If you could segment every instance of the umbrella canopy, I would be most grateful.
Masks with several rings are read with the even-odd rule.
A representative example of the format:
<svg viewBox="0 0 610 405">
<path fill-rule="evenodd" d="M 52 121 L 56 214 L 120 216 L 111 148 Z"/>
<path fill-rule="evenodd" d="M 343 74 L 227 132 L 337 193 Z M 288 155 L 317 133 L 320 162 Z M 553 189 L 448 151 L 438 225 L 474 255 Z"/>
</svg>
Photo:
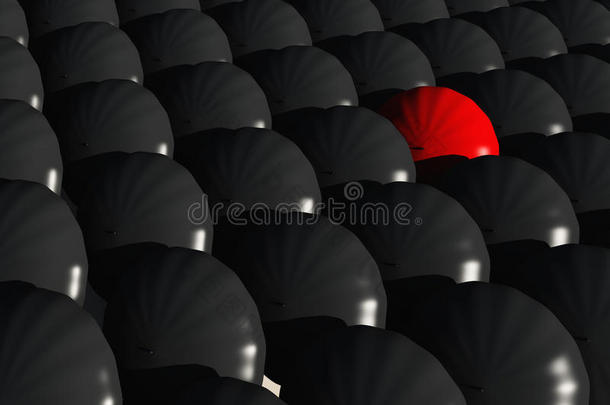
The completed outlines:
<svg viewBox="0 0 610 405">
<path fill-rule="evenodd" d="M 138 0 L 115 0 L 121 24 L 125 24 L 130 21 L 141 17 L 158 13 L 162 13 L 169 10 L 176 9 L 191 9 L 201 11 L 199 0 L 148 0 L 144 1 Z"/>
<path fill-rule="evenodd" d="M 458 282 L 477 281 L 487 281 L 489 277 L 489 259 L 484 239 L 477 224 L 456 200 L 428 185 L 412 183 L 392 183 L 384 185 L 372 182 L 360 182 L 358 191 L 359 198 L 354 198 L 353 189 L 356 185 L 352 183 L 337 191 L 338 196 L 333 196 L 343 202 L 351 204 L 359 214 L 356 221 L 349 222 L 347 226 L 361 241 L 376 260 L 384 280 L 390 280 L 429 275 L 440 275 L 448 277 Z"/>
<path fill-rule="evenodd" d="M 163 13 L 142 17 L 123 26 L 123 30 L 127 33 L 139 51 L 145 75 L 171 67 L 181 65 L 192 65 L 206 61 L 232 62 L 232 56 L 227 37 L 218 24 L 210 17 L 197 10 L 181 9 L 167 11 Z"/>
<path fill-rule="evenodd" d="M 472 158 L 483 155 L 498 154 L 498 142 L 492 124 L 487 116 L 471 99 L 448 88 L 436 87 L 419 87 L 399 94 L 391 99 L 379 109 L 379 113 L 391 120 L 408 142 L 415 161 L 449 155 L 457 155 Z"/>
<path fill-rule="evenodd" d="M 142 67 L 137 50 L 126 34 L 118 28 L 106 23 L 91 22 L 61 29 L 47 35 L 32 47 L 32 51 L 41 69 L 43 82 L 48 93 L 58 91 L 82 83 L 93 81 L 102 81 L 108 79 L 127 79 L 141 84 L 143 77 Z"/>
<path fill-rule="evenodd" d="M 509 5 L 508 0 L 445 0 L 449 12 L 452 16 L 470 12 L 485 12 L 502 7 L 508 7 Z"/>
<path fill-rule="evenodd" d="M 425 1 L 417 0 L 371 0 L 379 11 L 384 25 L 386 29 L 399 25 L 410 23 L 424 23 L 435 19 L 444 18 L 448 18 L 449 14 L 444 0 L 429 0 Z"/>
<path fill-rule="evenodd" d="M 337 105 L 358 105 L 358 96 L 350 74 L 336 57 L 315 47 L 297 46 L 292 46 L 279 50 L 267 50 L 257 52 L 240 59 L 241 66 L 252 74 L 254 78 L 260 85 L 267 96 L 272 114 L 279 114 L 310 107 L 328 108 Z"/>
<path fill-rule="evenodd" d="M 610 157 L 610 141 L 598 135 L 582 133 L 565 133 L 547 138 L 544 142 L 534 146 L 524 154 L 524 159 L 541 168 L 551 175 L 565 191 L 569 197 L 576 213 L 580 213 L 605 209 L 610 209 L 610 168 L 608 164 Z"/>
<path fill-rule="evenodd" d="M 261 205 L 274 209 L 281 206 L 289 206 L 298 211 L 313 213 L 315 207 L 321 200 L 320 191 L 313 168 L 301 150 L 292 142 L 274 131 L 263 129 L 243 128 L 239 130 L 218 130 L 189 135 L 179 139 L 176 148 L 176 160 L 188 169 L 208 195 L 212 206 L 239 204 L 240 208 L 248 209 Z"/>
<path fill-rule="evenodd" d="M 269 128 L 271 124 L 271 116 L 265 95 L 255 80 L 246 72 L 229 63 L 205 62 L 194 66 L 187 65 L 170 68 L 147 78 L 147 85 L 157 96 L 168 113 L 175 138 L 201 131 L 217 128 L 237 129 L 247 127 Z"/>
<path fill-rule="evenodd" d="M 169 158 L 162 155 L 140 152 L 131 154 L 115 152 L 85 159 L 72 166 L 66 179 L 67 190 L 78 206 L 78 218 L 90 252 L 142 242 L 157 242 L 172 246 L 184 247 L 208 252 L 212 242 L 212 226 L 207 204 L 207 198 L 190 173 L 184 168 Z"/>
<path fill-rule="evenodd" d="M 610 391 L 605 381 L 610 369 L 610 356 L 606 343 L 610 334 L 608 315 L 610 311 L 607 293 L 610 282 L 610 250 L 586 245 L 567 245 L 545 251 L 526 261 L 522 266 L 515 268 L 506 282 L 522 291 L 543 304 L 555 314 L 575 339 L 579 346 L 586 365 L 591 386 L 591 395 L 589 404 L 595 405 L 608 403 L 610 399 Z"/>
<path fill-rule="evenodd" d="M 383 327 L 385 323 L 386 298 L 378 268 L 374 260 L 356 236 L 342 227 L 331 223 L 327 218 L 298 213 L 276 215 L 268 220 L 259 221 L 260 214 L 251 213 L 250 221 L 238 222 L 234 220 L 223 221 L 217 226 L 213 253 L 236 272 L 251 293 L 258 306 L 263 321 L 268 322 L 318 316 L 328 316 L 338 318 L 349 324 L 363 324 Z"/>
<path fill-rule="evenodd" d="M 525 133 L 537 133 L 547 135 L 551 135 L 572 130 L 572 121 L 565 103 L 562 98 L 546 81 L 526 72 L 515 70 L 495 70 L 478 75 L 474 74 L 466 74 L 456 75 L 443 84 L 471 98 L 487 115 L 493 124 L 495 133 L 498 138 Z"/>
<path fill-rule="evenodd" d="M 409 146 L 400 133 L 387 119 L 365 108 L 357 107 L 338 106 L 325 110 L 319 109 L 312 112 L 296 125 L 283 133 L 298 145 L 314 167 L 320 186 L 326 187 L 351 181 L 370 180 L 386 183 L 398 181 L 415 181 L 416 173 Z"/>
<path fill-rule="evenodd" d="M 31 38 L 38 38 L 46 34 L 62 28 L 73 26 L 85 22 L 105 22 L 118 27 L 119 19 L 115 3 L 113 0 L 19 0 L 26 14 Z"/>
<path fill-rule="evenodd" d="M 0 388 L 4 400 L 8 403 L 28 405 L 47 404 L 77 405 L 88 404 L 122 404 L 121 391 L 114 357 L 103 335 L 91 317 L 72 301 L 61 295 L 47 290 L 34 288 L 30 283 L 14 282 L 0 282 L 0 349 Z"/>
<path fill-rule="evenodd" d="M 196 364 L 211 367 L 221 375 L 258 383 L 262 382 L 265 353 L 265 343 L 259 317 L 254 303 L 238 277 L 228 268 L 210 255 L 184 248 L 169 248 L 155 246 L 139 257 L 121 278 L 116 292 L 110 300 L 106 311 L 104 331 L 116 355 L 119 366 L 126 369 L 146 369 L 187 364 Z"/>
<path fill-rule="evenodd" d="M 0 100 L 0 178 L 26 180 L 40 183 L 46 185 L 52 192 L 60 193 L 63 171 L 62 158 L 56 136 L 48 122 L 42 114 L 24 102 L 15 100 Z"/>
<path fill-rule="evenodd" d="M 390 30 L 406 37 L 415 43 L 428 58 L 437 78 L 457 73 L 467 72 L 480 73 L 495 69 L 503 69 L 505 65 L 500 49 L 496 43 L 482 28 L 461 19 L 439 19 L 423 24 L 409 24 L 395 27 Z"/>
<path fill-rule="evenodd" d="M 338 58 L 347 69 L 353 78 L 357 90 L 360 97 L 368 94 L 395 89 L 406 90 L 421 86 L 434 86 L 436 83 L 433 71 L 427 58 L 412 42 L 396 34 L 388 32 L 369 32 L 354 36 L 343 36 L 330 39 L 317 44 Z"/>
<path fill-rule="evenodd" d="M 404 314 L 402 322 L 393 326 L 412 339 L 439 359 L 462 390 L 468 404 L 497 405 L 524 403 L 534 403 L 542 405 L 554 405 L 560 403 L 579 405 L 589 405 L 589 382 L 584 364 L 577 345 L 563 325 L 546 307 L 517 290 L 508 287 L 484 283 L 465 283 L 444 290 L 427 298 Z"/>
<path fill-rule="evenodd" d="M 425 403 L 443 405 L 465 405 L 466 403 L 459 389 L 444 368 L 435 357 L 408 339 L 396 333 L 371 327 L 358 326 L 338 330 L 322 338 L 300 356 L 295 378 L 282 387 L 281 395 L 288 403 L 297 405 L 314 404 L 358 405 L 365 404 L 390 403 L 404 404 L 413 403 Z"/>
<path fill-rule="evenodd" d="M 592 43 L 605 44 L 610 43 L 610 11 L 601 4 L 593 0 L 581 0 L 577 1 L 569 0 L 551 0 L 543 2 L 530 2 L 524 5 L 544 14 L 557 26 L 562 33 L 565 41 L 568 47 Z"/>
<path fill-rule="evenodd" d="M 233 55 L 237 57 L 257 51 L 267 49 L 279 49 L 293 45 L 311 45 L 312 41 L 307 24 L 301 15 L 289 4 L 281 0 L 248 0 L 239 2 L 231 2 L 205 11 L 213 17 L 227 34 Z"/>
<path fill-rule="evenodd" d="M 14 39 L 22 45 L 27 47 L 29 40 L 29 31 L 25 14 L 18 0 L 0 0 L 0 37 L 8 37 Z"/>
<path fill-rule="evenodd" d="M 84 298 L 87 275 L 87 258 L 81 230 L 67 204 L 58 196 L 40 184 L 23 181 L 14 181 L 0 180 L 0 237 L 3 242 L 0 249 L 0 280 L 20 280 L 32 283 L 39 287 L 59 292 L 67 295 L 82 305 Z"/>
<path fill-rule="evenodd" d="M 561 32 L 548 18 L 538 12 L 522 7 L 502 7 L 491 11 L 465 14 L 460 17 L 480 26 L 494 39 L 500 49 L 505 61 L 511 61 L 524 58 L 535 57 L 545 58 L 566 53 L 568 51 Z"/>
<path fill-rule="evenodd" d="M 341 0 L 285 0 L 289 3 L 292 4 L 305 19 L 309 27 L 314 42 L 333 37 L 343 35 L 354 35 L 369 31 L 383 31 L 384 27 L 378 10 L 370 0 L 352 0 L 348 2 Z"/>
<path fill-rule="evenodd" d="M 25 101 L 38 110 L 42 110 L 43 100 L 44 94 L 40 71 L 37 64 L 27 49 L 12 39 L 4 37 L 0 37 L 0 98 L 5 99 L 12 99 Z"/>
<path fill-rule="evenodd" d="M 174 141 L 168 116 L 159 102 L 151 92 L 131 81 L 112 79 L 97 83 L 84 83 L 54 94 L 45 105 L 45 113 L 57 134 L 65 161 L 70 162 L 109 152 L 150 152 L 172 156 Z"/>
<path fill-rule="evenodd" d="M 579 226 L 569 198 L 553 178 L 540 169 L 519 159 L 508 157 L 487 156 L 460 163 L 448 172 L 440 187 L 462 204 L 479 225 L 488 244 L 530 239 L 543 241 L 552 246 L 578 242 Z"/>
</svg>

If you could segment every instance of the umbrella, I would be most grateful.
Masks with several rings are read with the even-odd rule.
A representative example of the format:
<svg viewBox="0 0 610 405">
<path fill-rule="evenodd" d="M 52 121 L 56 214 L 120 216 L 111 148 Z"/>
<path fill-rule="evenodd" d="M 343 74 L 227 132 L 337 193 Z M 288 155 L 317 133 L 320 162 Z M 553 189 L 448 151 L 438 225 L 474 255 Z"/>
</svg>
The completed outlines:
<svg viewBox="0 0 610 405">
<path fill-rule="evenodd" d="M 268 129 L 243 128 L 239 130 L 218 130 L 189 135 L 178 139 L 176 147 L 176 160 L 186 167 L 209 196 L 211 205 L 215 207 L 222 204 L 224 208 L 238 204 L 243 210 L 262 205 L 273 208 L 284 206 L 300 211 L 313 213 L 315 207 L 321 200 L 319 188 L 313 168 L 303 153 L 294 143 L 277 133 Z"/>
<path fill-rule="evenodd" d="M 425 55 L 412 42 L 398 35 L 388 32 L 369 32 L 354 36 L 342 36 L 323 41 L 318 45 L 338 58 L 352 76 L 357 90 L 360 97 L 373 93 L 386 91 L 392 89 L 406 90 L 421 86 L 434 86 L 436 82 L 430 63 Z"/>
<path fill-rule="evenodd" d="M 547 138 L 544 142 L 534 146 L 524 154 L 524 159 L 546 171 L 565 191 L 572 203 L 576 213 L 606 209 L 610 209 L 610 168 L 608 164 L 610 157 L 610 141 L 598 135 L 582 133 L 565 133 Z"/>
<path fill-rule="evenodd" d="M 122 404 L 120 386 L 114 356 L 97 325 L 90 316 L 71 300 L 62 295 L 47 290 L 35 288 L 30 284 L 12 281 L 0 283 L 0 349 L 0 388 L 4 402 L 23 405 L 52 404 L 72 405 L 95 404 Z"/>
<path fill-rule="evenodd" d="M 61 189 L 63 166 L 57 139 L 50 125 L 42 114 L 24 102 L 15 100 L 0 100 L 0 178 L 26 180 L 40 183 L 46 185 L 51 191 L 59 193 Z"/>
<path fill-rule="evenodd" d="M 142 242 L 156 242 L 208 252 L 211 245 L 212 233 L 211 217 L 207 205 L 207 198 L 189 172 L 169 158 L 163 155 L 140 152 L 131 154 L 115 152 L 84 159 L 70 167 L 66 179 L 66 189 L 78 206 L 78 218 L 81 225 L 87 246 L 90 252 Z"/>
<path fill-rule="evenodd" d="M 466 13 L 471 12 L 486 12 L 502 7 L 508 7 L 509 5 L 508 0 L 445 0 L 449 12 L 452 16 Z"/>
<path fill-rule="evenodd" d="M 358 105 L 358 97 L 351 76 L 338 59 L 326 52 L 315 47 L 297 46 L 292 46 L 277 50 L 268 50 L 256 52 L 240 59 L 239 63 L 250 73 L 263 89 L 268 98 L 271 111 L 273 115 L 310 107 L 328 108 L 337 105 Z"/>
<path fill-rule="evenodd" d="M 490 404 L 498 405 L 524 403 L 547 405 L 565 404 L 584 405 L 589 403 L 589 381 L 578 347 L 564 326 L 546 307 L 514 289 L 503 286 L 477 282 L 457 285 L 432 295 L 403 314 L 402 322 L 393 326 L 436 356 L 461 388 L 468 404 L 483 405 Z"/>
<path fill-rule="evenodd" d="M 232 62 L 232 56 L 227 37 L 218 24 L 210 17 L 196 10 L 182 9 L 167 11 L 163 13 L 142 17 L 123 26 L 123 30 L 127 33 L 137 48 L 139 52 L 145 74 L 153 73 L 173 66 L 184 65 L 192 65 L 206 61 Z"/>
<path fill-rule="evenodd" d="M 235 129 L 247 127 L 269 128 L 271 124 L 271 116 L 265 95 L 252 76 L 232 64 L 216 62 L 206 62 L 193 66 L 184 65 L 167 69 L 147 78 L 147 85 L 157 96 L 168 113 L 175 137 L 179 137 L 208 129 L 221 128 Z"/>
<path fill-rule="evenodd" d="M 9 38 L 0 37 L 0 99 L 12 99 L 25 101 L 38 110 L 42 110 L 43 96 L 43 86 L 40 71 L 36 63 L 27 49 L 15 41 Z"/>
<path fill-rule="evenodd" d="M 560 30 L 568 47 L 592 43 L 605 44 L 610 43 L 610 11 L 601 4 L 592 0 L 581 0 L 577 1 L 569 0 L 551 0 L 543 2 L 531 2 L 524 5 L 542 13 L 552 21 Z"/>
<path fill-rule="evenodd" d="M 27 46 L 29 39 L 29 32 L 25 14 L 18 0 L 0 0 L 0 37 L 9 37 L 15 40 L 24 46 Z"/>
<path fill-rule="evenodd" d="M 579 54 L 560 55 L 544 60 L 535 60 L 524 65 L 523 69 L 535 74 L 547 81 L 563 98 L 570 112 L 573 117 L 581 115 L 601 112 L 610 113 L 610 64 L 591 56 Z"/>
<path fill-rule="evenodd" d="M 394 97 L 379 109 L 379 113 L 391 120 L 409 143 L 415 161 L 447 155 L 458 155 L 472 158 L 483 155 L 498 154 L 498 144 L 492 123 L 482 110 L 469 98 L 450 89 L 439 87 L 420 87 L 401 93 Z"/>
<path fill-rule="evenodd" d="M 144 1 L 138 0 L 115 0 L 121 24 L 125 24 L 132 20 L 145 16 L 163 12 L 174 9 L 191 9 L 201 11 L 199 0 L 148 0 Z"/>
<path fill-rule="evenodd" d="M 40 184 L 23 181 L 14 181 L 0 180 L 0 232 L 2 243 L 0 251 L 0 280 L 20 280 L 32 283 L 39 287 L 59 292 L 67 295 L 82 305 L 87 276 L 87 259 L 81 231 L 67 204 L 58 196 Z"/>
<path fill-rule="evenodd" d="M 230 218 L 219 223 L 215 229 L 214 254 L 236 272 L 246 286 L 256 302 L 264 322 L 288 320 L 307 317 L 326 316 L 338 318 L 349 324 L 363 324 L 382 327 L 385 322 L 386 298 L 378 268 L 374 260 L 366 249 L 354 235 L 341 226 L 335 225 L 326 218 L 299 213 L 270 214 L 268 218 L 261 218 L 262 213 L 250 212 L 248 221 L 244 218 Z"/>
<path fill-rule="evenodd" d="M 341 0 L 285 0 L 289 3 L 293 5 L 304 18 L 308 25 L 314 42 L 340 35 L 354 35 L 369 31 L 383 31 L 384 27 L 381 18 L 377 9 L 370 0 L 352 0 L 348 2 Z"/>
<path fill-rule="evenodd" d="M 135 152 L 142 151 L 172 156 L 174 143 L 171 128 L 167 114 L 159 102 L 151 92 L 131 81 L 114 79 L 96 83 L 84 83 L 54 94 L 46 103 L 45 112 L 59 139 L 65 161 L 70 162 L 108 152 Z"/>
<path fill-rule="evenodd" d="M 392 28 L 391 31 L 406 37 L 415 43 L 429 59 L 436 77 L 442 77 L 457 73 L 467 72 L 480 73 L 490 70 L 505 68 L 504 61 L 500 49 L 496 43 L 482 28 L 461 19 L 439 19 L 423 24 L 408 24 Z"/>
<path fill-rule="evenodd" d="M 407 404 L 411 403 L 447 405 L 466 405 L 465 400 L 459 389 L 448 373 L 435 357 L 408 339 L 396 333 L 371 327 L 357 326 L 339 330 L 322 338 L 300 356 L 295 377 L 287 384 L 283 386 L 281 395 L 288 403 L 296 405 L 313 404 L 353 405 L 386 403 Z"/>
<path fill-rule="evenodd" d="M 262 382 L 265 351 L 265 343 L 259 317 L 254 303 L 238 277 L 228 268 L 210 255 L 183 248 L 153 248 L 138 258 L 120 280 L 116 292 L 110 300 L 106 311 L 104 331 L 115 354 L 120 367 L 124 369 L 147 369 L 178 365 L 194 364 L 212 367 L 221 375 L 258 383 Z"/>
<path fill-rule="evenodd" d="M 19 0 L 26 14 L 31 38 L 38 38 L 46 34 L 62 28 L 73 26 L 85 22 L 105 22 L 117 26 L 119 22 L 116 6 L 113 0 Z"/>
<path fill-rule="evenodd" d="M 228 3 L 205 11 L 215 19 L 227 35 L 233 55 L 237 57 L 257 51 L 267 49 L 279 49 L 293 45 L 311 45 L 312 41 L 307 24 L 301 15 L 289 4 L 281 0 L 248 0 L 244 1 Z"/>
<path fill-rule="evenodd" d="M 579 233 L 578 223 L 572 207 L 569 198 L 553 178 L 540 169 L 519 159 L 508 157 L 485 156 L 458 164 L 447 174 L 440 188 L 449 194 L 462 204 L 479 225 L 488 244 L 530 239 L 543 241 L 552 246 L 578 242 Z"/>
<path fill-rule="evenodd" d="M 387 119 L 365 108 L 357 107 L 338 106 L 325 110 L 320 109 L 313 112 L 292 128 L 282 133 L 298 145 L 314 167 L 320 186 L 326 187 L 351 181 L 372 180 L 387 183 L 397 181 L 415 181 L 416 174 L 409 146 L 400 133 Z"/>
<path fill-rule="evenodd" d="M 500 49 L 505 61 L 511 61 L 523 58 L 536 57 L 545 58 L 568 52 L 561 31 L 542 14 L 523 7 L 502 7 L 491 11 L 465 14 L 460 17 L 480 26 L 494 39 Z"/>
<path fill-rule="evenodd" d="M 380 269 L 383 280 L 390 280 L 429 275 L 440 275 L 448 277 L 458 282 L 477 281 L 487 281 L 489 277 L 489 259 L 484 239 L 477 224 L 456 200 L 428 185 L 412 183 L 392 183 L 384 185 L 372 182 L 361 182 L 336 189 L 333 197 L 353 208 L 358 214 L 355 221 L 350 220 L 346 226 L 355 234 L 374 257 Z M 354 189 L 357 185 L 360 198 L 355 198 Z"/>
<path fill-rule="evenodd" d="M 565 103 L 560 95 L 545 81 L 526 72 L 515 70 L 495 70 L 478 75 L 474 74 L 467 74 L 455 75 L 449 80 L 444 81 L 443 84 L 472 99 L 486 113 L 493 125 L 497 138 L 526 133 L 537 133 L 547 135 L 551 135 L 572 130 L 572 121 Z"/>
<path fill-rule="evenodd" d="M 545 251 L 526 261 L 522 266 L 513 269 L 509 283 L 543 304 L 555 314 L 578 343 L 589 375 L 591 394 L 589 404 L 596 405 L 606 404 L 610 399 L 610 392 L 606 383 L 606 377 L 610 371 L 610 356 L 606 343 L 610 334 L 608 326 L 609 303 L 607 297 L 607 292 L 610 285 L 610 250 L 597 247 L 581 245 L 567 245 Z"/>
<path fill-rule="evenodd" d="M 110 24 L 104 23 L 91 22 L 57 30 L 41 39 L 32 47 L 32 51 L 40 67 L 45 88 L 48 93 L 54 92 L 78 84 L 91 81 L 102 81 L 108 79 L 126 79 L 141 83 L 143 76 L 142 67 L 137 50 L 126 34 Z"/>
<path fill-rule="evenodd" d="M 449 14 L 444 0 L 429 0 L 425 1 L 417 0 L 371 0 L 378 9 L 386 29 L 399 25 L 410 23 L 424 23 L 435 19 L 444 18 L 448 18 Z"/>
</svg>

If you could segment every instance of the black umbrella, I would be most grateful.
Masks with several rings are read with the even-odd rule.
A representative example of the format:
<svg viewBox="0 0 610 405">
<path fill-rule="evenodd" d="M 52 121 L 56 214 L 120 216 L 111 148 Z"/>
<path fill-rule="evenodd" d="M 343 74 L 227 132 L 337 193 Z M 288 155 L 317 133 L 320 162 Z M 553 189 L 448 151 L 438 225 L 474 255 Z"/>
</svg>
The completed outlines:
<svg viewBox="0 0 610 405">
<path fill-rule="evenodd" d="M 0 99 L 12 99 L 25 101 L 38 110 L 42 110 L 43 100 L 43 86 L 40 71 L 36 63 L 27 49 L 12 39 L 4 37 L 0 37 Z"/>
<path fill-rule="evenodd" d="M 324 110 L 316 110 L 307 115 L 292 128 L 282 133 L 296 143 L 313 165 L 321 188 L 352 181 L 371 180 L 386 183 L 397 181 L 415 181 L 416 173 L 409 146 L 402 135 L 389 120 L 365 108 L 340 106 Z"/>
<path fill-rule="evenodd" d="M 562 404 L 589 405 L 589 382 L 584 364 L 576 343 L 562 324 L 547 308 L 517 290 L 508 287 L 483 283 L 466 283 L 449 288 L 431 296 L 404 313 L 402 322 L 393 326 L 437 357 L 460 387 L 469 404 L 485 405 L 524 404 L 553 405 Z"/>
<path fill-rule="evenodd" d="M 610 64 L 591 56 L 579 54 L 560 55 L 544 60 L 533 60 L 524 64 L 522 68 L 539 76 L 548 82 L 563 98 L 572 116 L 603 112 L 610 113 Z"/>
<path fill-rule="evenodd" d="M 412 404 L 465 405 L 464 397 L 445 369 L 435 357 L 408 339 L 396 333 L 369 327 L 358 326 L 339 330 L 320 339 L 313 347 L 301 354 L 295 370 L 296 376 L 287 384 L 282 387 L 281 395 L 288 403 L 296 405 L 314 404 L 355 405 L 391 403 L 400 404 Z"/>
<path fill-rule="evenodd" d="M 436 77 L 442 77 L 457 73 L 467 72 L 480 73 L 490 70 L 505 68 L 504 61 L 500 49 L 496 43 L 482 28 L 461 19 L 439 19 L 423 24 L 409 24 L 395 27 L 391 30 L 410 39 L 420 48 L 430 61 Z"/>
<path fill-rule="evenodd" d="M 348 324 L 364 324 L 382 327 L 385 322 L 386 298 L 378 268 L 374 260 L 355 235 L 342 227 L 331 223 L 327 218 L 298 213 L 280 214 L 271 212 L 267 218 L 262 218 L 262 213 L 251 211 L 248 218 L 230 218 L 216 226 L 216 234 L 214 244 L 214 254 L 236 272 L 249 290 L 257 304 L 263 321 L 267 322 L 319 316 L 329 316 L 341 319 Z"/>
<path fill-rule="evenodd" d="M 444 0 L 429 0 L 425 1 L 417 0 L 371 0 L 378 9 L 386 29 L 399 25 L 410 23 L 423 23 L 440 18 L 448 18 L 449 14 Z"/>
<path fill-rule="evenodd" d="M 91 317 L 72 301 L 59 294 L 47 290 L 34 288 L 31 284 L 19 282 L 1 282 L 0 287 L 0 340 L 0 388 L 4 403 L 25 405 L 50 404 L 75 405 L 92 404 L 122 404 L 121 391 L 114 357 L 102 333 Z"/>
<path fill-rule="evenodd" d="M 336 57 L 315 47 L 299 46 L 291 46 L 280 50 L 268 50 L 256 52 L 240 59 L 239 63 L 250 72 L 262 88 L 267 96 L 272 114 L 279 114 L 310 107 L 328 108 L 337 105 L 358 105 L 358 97 L 350 74 Z"/>
<path fill-rule="evenodd" d="M 279 49 L 292 45 L 311 45 L 312 41 L 307 24 L 301 15 L 289 4 L 281 0 L 248 0 L 239 2 L 232 2 L 207 10 L 206 13 L 212 16 L 220 25 L 227 35 L 233 55 L 236 57 L 264 49 Z"/>
<path fill-rule="evenodd" d="M 126 369 L 146 369 L 176 365 L 196 364 L 212 367 L 220 374 L 258 383 L 262 382 L 265 353 L 265 343 L 259 317 L 254 302 L 236 275 L 227 267 L 209 255 L 184 248 L 153 248 L 143 254 L 121 278 L 117 290 L 110 301 L 106 311 L 104 331 L 116 355 L 119 366 Z"/>
<path fill-rule="evenodd" d="M 211 218 L 207 205 L 207 198 L 192 176 L 186 169 L 163 155 L 139 152 L 130 154 L 116 152 L 97 156 L 82 160 L 69 168 L 66 184 L 69 195 L 75 200 L 78 206 L 78 217 L 90 252 L 141 242 L 157 242 L 172 246 L 179 246 L 208 252 L 212 242 L 212 231 Z"/>
<path fill-rule="evenodd" d="M 274 131 L 264 129 L 244 128 L 239 130 L 220 130 L 198 133 L 180 138 L 176 145 L 176 160 L 186 167 L 209 196 L 211 205 L 226 209 L 232 204 L 238 204 L 243 210 L 262 205 L 274 209 L 281 206 L 299 211 L 312 213 L 321 200 L 320 191 L 313 168 L 301 150 L 292 142 Z"/>
<path fill-rule="evenodd" d="M 579 229 L 577 220 L 569 198 L 552 177 L 540 169 L 519 159 L 508 157 L 486 156 L 460 163 L 451 170 L 444 179 L 441 188 L 458 200 L 476 221 L 482 230 L 488 244 L 529 239 L 544 241 L 552 246 L 578 242 Z"/>
<path fill-rule="evenodd" d="M 138 53 L 136 48 L 124 32 L 108 23 L 84 23 L 71 27 L 60 29 L 43 37 L 32 47 L 32 51 L 41 69 L 43 81 L 47 92 L 51 93 L 78 84 L 91 81 L 102 81 L 108 79 L 126 79 L 141 83 L 143 76 L 142 68 Z"/>
<path fill-rule="evenodd" d="M 352 0 L 348 2 L 341 0 L 285 0 L 294 6 L 305 19 L 309 27 L 314 42 L 340 35 L 354 35 L 369 31 L 383 31 L 384 27 L 379 13 L 377 9 L 370 0 Z"/>
<path fill-rule="evenodd" d="M 574 117 L 573 118 L 573 122 L 575 131 L 595 133 L 605 137 L 605 138 L 610 139 L 610 113 L 593 113 L 591 114 L 586 114 Z"/>
<path fill-rule="evenodd" d="M 184 65 L 192 65 L 206 61 L 232 62 L 232 56 L 227 37 L 215 20 L 199 11 L 186 9 L 168 11 L 161 14 L 155 14 L 137 19 L 122 27 L 138 49 L 145 74 L 153 73 L 173 66 Z"/>
<path fill-rule="evenodd" d="M 550 0 L 543 2 L 529 2 L 524 5 L 542 13 L 550 19 L 560 30 L 568 47 L 593 43 L 606 44 L 610 43 L 610 11 L 601 4 L 593 0 L 581 0 L 577 1 L 569 0 Z"/>
<path fill-rule="evenodd" d="M 113 0 L 19 0 L 26 14 L 31 37 L 36 38 L 56 30 L 86 22 L 105 22 L 113 25 L 118 26 L 119 20 L 115 3 Z"/>
<path fill-rule="evenodd" d="M 0 0 L 0 37 L 9 37 L 15 40 L 24 46 L 28 46 L 29 36 L 29 32 L 25 14 L 18 0 Z"/>
<path fill-rule="evenodd" d="M 163 12 L 174 9 L 186 9 L 201 10 L 199 0 L 148 0 L 144 1 L 138 0 L 115 0 L 121 24 L 124 24 L 130 21 L 144 16 Z"/>
<path fill-rule="evenodd" d="M 509 61 L 531 57 L 539 57 L 544 58 L 568 52 L 561 31 L 542 14 L 523 7 L 501 7 L 485 13 L 481 12 L 464 14 L 460 17 L 478 25 L 486 31 L 496 42 L 500 48 L 505 61 Z"/>
<path fill-rule="evenodd" d="M 323 41 L 318 45 L 338 58 L 351 74 L 360 97 L 371 94 L 391 90 L 408 90 L 415 87 L 424 86 L 435 86 L 436 82 L 430 63 L 425 55 L 413 43 L 401 36 L 388 32 L 369 32 L 354 36 L 342 36 Z"/>
<path fill-rule="evenodd" d="M 346 204 L 358 213 L 353 221 L 351 217 L 346 226 L 354 232 L 376 260 L 384 280 L 391 280 L 428 275 L 442 275 L 453 279 L 458 282 L 477 281 L 487 281 L 489 277 L 489 259 L 484 239 L 477 224 L 459 203 L 447 195 L 428 185 L 409 183 L 392 183 L 384 185 L 372 182 L 351 183 L 343 187 L 337 187 L 331 196 Z"/>
<path fill-rule="evenodd" d="M 470 12 L 485 12 L 502 7 L 508 7 L 509 5 L 508 0 L 445 0 L 449 12 L 452 16 Z"/>
<path fill-rule="evenodd" d="M 56 193 L 60 193 L 63 171 L 62 159 L 57 139 L 53 130 L 45 118 L 41 113 L 22 101 L 12 100 L 0 100 L 0 178 L 27 180 L 43 184 Z"/>
<path fill-rule="evenodd" d="M 610 283 L 610 250 L 602 248 L 582 245 L 568 245 L 548 250 L 527 261 L 521 266 L 513 270 L 509 284 L 520 289 L 550 309 L 559 319 L 573 336 L 579 346 L 586 365 L 591 386 L 591 395 L 589 404 L 594 405 L 606 404 L 610 399 L 610 391 L 606 382 L 606 377 L 610 371 L 610 356 L 606 343 L 610 337 L 609 318 L 610 311 L 607 293 Z"/>
<path fill-rule="evenodd" d="M 247 127 L 269 128 L 271 124 L 271 116 L 265 95 L 255 80 L 249 74 L 229 63 L 206 62 L 193 66 L 184 65 L 167 69 L 147 78 L 147 84 L 159 99 L 168 113 L 175 137 L 179 137 L 201 131 L 217 128 L 237 129 Z"/>
<path fill-rule="evenodd" d="M 164 109 L 152 93 L 141 86 L 127 80 L 108 80 L 98 83 L 84 83 L 54 94 L 46 103 L 45 112 L 59 139 L 64 160 L 69 162 L 108 152 L 135 152 L 142 151 L 172 156 L 174 143 L 169 119 Z"/>
<path fill-rule="evenodd" d="M 580 213 L 605 209 L 610 209 L 610 168 L 608 164 L 610 157 L 610 141 L 598 135 L 582 133 L 565 133 L 547 138 L 544 142 L 535 146 L 524 155 L 524 159 L 541 168 L 551 175 L 570 197 L 576 213 Z"/>
<path fill-rule="evenodd" d="M 0 180 L 0 238 L 3 242 L 0 251 L 0 280 L 21 280 L 33 283 L 37 286 L 66 294 L 79 303 L 83 304 L 87 275 L 87 259 L 81 231 L 67 204 L 59 197 L 40 184 L 28 182 Z"/>
<path fill-rule="evenodd" d="M 512 135 L 528 133 L 537 133 L 547 135 L 551 135 L 572 130 L 572 121 L 565 103 L 560 95 L 545 81 L 529 73 L 516 70 L 496 70 L 480 74 L 465 74 L 455 75 L 448 80 L 443 81 L 443 85 L 450 87 L 473 100 L 487 115 L 493 124 L 496 135 L 500 138 Z"/>
</svg>

